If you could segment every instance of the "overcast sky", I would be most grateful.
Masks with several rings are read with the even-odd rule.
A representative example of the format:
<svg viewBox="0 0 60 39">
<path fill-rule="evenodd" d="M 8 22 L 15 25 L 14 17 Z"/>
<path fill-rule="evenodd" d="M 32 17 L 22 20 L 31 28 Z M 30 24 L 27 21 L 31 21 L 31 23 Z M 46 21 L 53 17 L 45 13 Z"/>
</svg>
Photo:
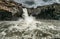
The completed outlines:
<svg viewBox="0 0 60 39">
<path fill-rule="evenodd" d="M 20 3 L 24 6 L 29 8 L 33 7 L 36 8 L 38 6 L 42 6 L 51 4 L 56 3 L 60 3 L 60 0 L 14 0 L 15 2 Z"/>
</svg>

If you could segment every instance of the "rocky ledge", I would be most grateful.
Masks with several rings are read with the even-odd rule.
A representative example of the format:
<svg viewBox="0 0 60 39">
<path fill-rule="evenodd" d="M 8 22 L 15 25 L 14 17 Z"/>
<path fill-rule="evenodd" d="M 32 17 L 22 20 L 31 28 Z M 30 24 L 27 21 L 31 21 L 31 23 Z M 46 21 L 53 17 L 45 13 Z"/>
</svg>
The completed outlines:
<svg viewBox="0 0 60 39">
<path fill-rule="evenodd" d="M 39 6 L 36 8 L 27 8 L 28 10 L 29 17 L 31 15 L 39 19 L 41 18 L 42 19 L 54 19 L 59 20 L 60 18 L 60 4 L 54 3 L 54 4 L 43 6 Z M 13 1 L 0 0 L 0 20 L 9 20 L 13 19 L 11 18 L 16 19 L 16 17 L 19 18 L 17 17 L 22 17 L 23 11 L 22 9 L 24 6 L 22 6 L 22 4 L 17 3 Z M 25 7 L 25 8 L 26 8 L 27 7 Z"/>
<path fill-rule="evenodd" d="M 13 16 L 14 17 L 20 17 L 21 16 L 23 11 L 22 10 L 21 4 L 15 3 L 17 2 L 12 1 L 0 0 L 0 20 L 11 20 Z"/>
<path fill-rule="evenodd" d="M 28 8 L 29 15 L 31 15 L 39 19 L 39 18 L 46 19 L 54 19 L 59 20 L 60 18 L 60 4 L 54 3 L 54 4 L 43 6 L 39 6 L 36 8 Z"/>
</svg>

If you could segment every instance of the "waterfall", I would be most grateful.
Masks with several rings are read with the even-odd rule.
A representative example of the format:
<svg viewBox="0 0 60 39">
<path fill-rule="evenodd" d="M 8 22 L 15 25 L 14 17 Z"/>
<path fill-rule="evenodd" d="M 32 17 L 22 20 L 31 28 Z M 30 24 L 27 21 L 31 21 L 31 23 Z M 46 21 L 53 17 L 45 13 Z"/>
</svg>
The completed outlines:
<svg viewBox="0 0 60 39">
<path fill-rule="evenodd" d="M 23 8 L 23 14 L 24 20 L 28 23 L 32 22 L 34 18 L 32 16 L 28 16 L 28 12 L 26 8 Z"/>
<path fill-rule="evenodd" d="M 29 17 L 28 14 L 28 12 L 26 8 L 23 8 L 23 14 L 24 18 Z"/>
<path fill-rule="evenodd" d="M 27 8 L 22 8 L 23 9 L 23 17 L 25 18 L 21 20 L 20 18 L 19 20 L 13 23 L 8 22 L 6 24 L 5 23 L 3 23 L 3 26 L 1 26 L 1 28 L 0 28 L 1 30 L 4 30 L 0 32 L 0 37 L 1 39 L 21 39 L 24 38 L 24 39 L 28 39 L 31 38 L 31 39 L 40 39 L 41 38 L 41 39 L 45 39 L 46 38 L 46 39 L 48 39 L 48 38 L 52 38 L 52 35 L 51 32 L 49 32 L 50 30 L 53 31 L 54 29 L 56 29 L 56 26 L 53 25 L 52 24 L 51 25 L 45 22 L 45 23 L 43 22 L 35 20 L 35 18 L 31 16 L 28 16 L 28 11 L 27 11 Z M 47 36 L 45 36 L 45 38 L 44 38 L 45 33 Z M 53 34 L 54 37 L 54 34 Z M 9 24 L 8 24 L 9 23 Z M 5 24 L 5 25 L 4 24 Z M 7 26 L 7 27 L 6 26 Z M 6 28 L 5 27 L 6 27 Z M 60 28 L 59 29 L 60 29 Z"/>
</svg>

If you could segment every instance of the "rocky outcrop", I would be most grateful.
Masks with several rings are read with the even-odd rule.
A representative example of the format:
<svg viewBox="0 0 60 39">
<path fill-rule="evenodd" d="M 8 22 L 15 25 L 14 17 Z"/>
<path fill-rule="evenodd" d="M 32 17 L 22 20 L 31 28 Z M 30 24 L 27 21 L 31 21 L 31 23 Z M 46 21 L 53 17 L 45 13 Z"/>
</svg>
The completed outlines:
<svg viewBox="0 0 60 39">
<path fill-rule="evenodd" d="M 0 17 L 2 19 L 2 17 L 8 19 L 8 18 L 11 15 L 11 20 L 14 15 L 14 17 L 18 17 L 18 16 L 20 17 L 22 15 L 23 11 L 22 10 L 21 4 L 19 4 L 13 1 L 7 1 L 7 0 L 0 0 L 0 14 L 1 16 Z M 6 13 L 8 16 L 5 15 Z M 10 15 L 9 13 L 11 13 Z M 1 12 L 1 11 L 3 11 Z M 3 12 L 3 14 L 2 13 Z M 2 15 L 4 15 L 2 16 Z M 4 16 L 4 17 L 3 17 Z"/>
<path fill-rule="evenodd" d="M 37 8 L 27 8 L 27 7 L 25 7 L 20 4 L 13 1 L 13 0 L 10 1 L 7 1 L 7 0 L 0 0 L 0 14 L 1 14 L 1 9 L 3 12 L 6 12 L 6 13 L 3 14 L 7 14 L 7 12 L 11 13 L 11 14 L 8 14 L 8 16 L 6 16 L 4 15 L 4 17 L 3 18 L 5 19 L 5 18 L 9 18 L 9 15 L 11 19 L 12 19 L 13 16 L 13 20 L 15 17 L 22 17 L 23 11 L 22 8 L 27 8 L 28 9 L 28 14 L 33 16 L 37 18 L 41 18 L 42 19 L 44 18 L 44 19 L 60 19 L 60 4 L 55 3 L 55 4 L 51 4 L 51 5 L 39 6 Z M 0 18 L 2 18 L 2 15 L 0 16 Z M 6 11 L 8 11 L 6 12 Z M 10 15 L 11 15 L 11 16 Z"/>
<path fill-rule="evenodd" d="M 60 4 L 55 3 L 55 4 L 43 6 L 39 6 L 36 8 L 29 8 L 31 9 L 28 8 L 29 15 L 35 16 L 37 18 L 42 18 L 46 19 L 44 18 L 51 19 L 59 19 L 60 17 Z"/>
</svg>

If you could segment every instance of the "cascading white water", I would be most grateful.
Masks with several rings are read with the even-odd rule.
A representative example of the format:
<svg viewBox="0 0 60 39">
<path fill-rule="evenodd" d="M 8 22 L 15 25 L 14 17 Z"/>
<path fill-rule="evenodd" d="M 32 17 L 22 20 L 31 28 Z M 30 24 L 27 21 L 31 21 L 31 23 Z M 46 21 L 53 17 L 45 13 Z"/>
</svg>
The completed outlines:
<svg viewBox="0 0 60 39">
<path fill-rule="evenodd" d="M 30 27 L 30 31 L 32 29 L 36 29 L 36 23 L 40 23 L 41 25 L 41 22 L 36 21 L 34 17 L 30 16 L 28 16 L 28 12 L 26 8 L 23 8 L 23 15 L 22 15 L 24 19 L 21 20 L 20 18 L 15 25 L 16 26 L 12 26 L 8 29 L 12 30 L 13 28 L 22 29 L 27 29 L 25 28 Z"/>
<path fill-rule="evenodd" d="M 53 25 L 53 24 L 48 23 L 35 20 L 35 18 L 31 16 L 28 16 L 28 12 L 26 8 L 23 8 L 23 15 L 24 19 L 19 19 L 19 20 L 14 22 L 12 21 L 13 22 L 8 22 L 0 24 L 0 39 L 51 39 L 55 37 L 60 37 L 60 28 L 58 28 L 58 27 Z M 47 1 L 40 0 L 36 1 L 38 0 L 34 0 L 35 4 L 32 5 L 32 7 L 40 6 L 50 4 L 54 2 L 57 2 L 58 4 L 59 0 L 55 0 L 51 1 L 53 0 L 49 1 L 51 0 Z M 16 0 L 15 0 L 16 2 L 21 3 L 24 5 L 24 3 L 26 0 L 23 1 L 24 0 L 18 0 L 20 1 Z M 30 7 L 28 4 L 27 7 Z M 29 0 L 27 0 L 27 1 L 31 1 Z M 6 28 L 6 26 L 7 26 L 7 27 Z"/>
<path fill-rule="evenodd" d="M 56 26 L 55 26 L 51 24 L 51 25 L 47 23 L 42 22 L 35 20 L 36 19 L 31 16 L 28 16 L 28 12 L 26 8 L 23 8 L 23 13 L 24 11 L 23 15 L 24 19 L 19 19 L 19 20 L 15 22 L 11 22 L 7 23 L 9 22 L 5 23 L 2 23 L 0 27 L 0 31 L 2 30 L 2 32 L 0 32 L 0 37 L 0 39 L 41 39 L 39 38 L 44 39 L 50 39 L 55 36 L 52 32 L 49 31 L 55 31 L 56 30 Z M 7 26 L 7 28 L 5 28 L 3 27 Z M 59 33 L 56 35 L 58 36 L 60 36 L 60 35 L 58 35 Z M 45 37 L 43 36 L 46 35 Z"/>
<path fill-rule="evenodd" d="M 26 8 L 23 8 L 24 15 L 23 13 L 24 20 L 28 23 L 31 23 L 32 22 L 34 18 L 33 17 L 28 15 L 28 12 Z"/>
</svg>

